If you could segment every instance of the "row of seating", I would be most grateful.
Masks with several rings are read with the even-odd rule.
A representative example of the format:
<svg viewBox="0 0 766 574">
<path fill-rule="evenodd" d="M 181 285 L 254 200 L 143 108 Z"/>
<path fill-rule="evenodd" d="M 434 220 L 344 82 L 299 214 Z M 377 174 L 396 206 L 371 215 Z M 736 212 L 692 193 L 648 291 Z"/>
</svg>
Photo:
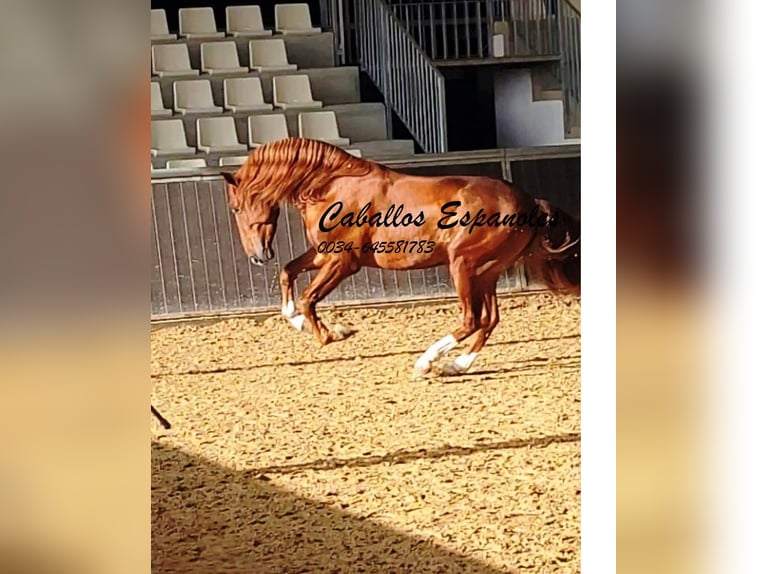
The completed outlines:
<svg viewBox="0 0 766 574">
<path fill-rule="evenodd" d="M 297 65 L 289 62 L 284 41 L 280 39 L 264 39 L 249 41 L 249 68 L 241 64 L 235 42 L 226 41 L 202 43 L 200 47 L 201 71 L 206 74 L 245 74 L 250 70 L 260 72 L 289 71 L 297 69 Z M 194 69 L 191 63 L 187 44 L 160 44 L 152 46 L 152 75 L 161 77 L 196 76 L 200 74 L 200 70 Z"/>
<path fill-rule="evenodd" d="M 250 5 L 248 6 L 230 6 L 226 8 L 226 32 L 219 31 L 212 7 L 182 8 L 178 11 L 179 30 L 178 35 L 185 38 L 217 38 L 227 36 L 270 36 L 273 32 L 264 28 L 260 6 Z M 322 29 L 312 26 L 308 4 L 276 4 L 274 13 L 275 31 L 281 34 L 309 34 L 320 33 Z M 165 9 L 152 9 L 151 14 L 151 37 L 153 41 L 177 39 L 177 35 L 169 32 Z"/>
<path fill-rule="evenodd" d="M 211 167 L 207 159 L 199 156 L 194 158 L 190 158 L 170 159 L 165 161 L 164 167 L 155 169 L 152 165 L 152 173 L 161 170 L 184 170 L 197 169 Z M 220 167 L 233 166 L 240 166 L 248 159 L 248 155 L 236 155 L 234 156 L 223 156 L 219 158 L 217 164 Z M 361 151 L 354 149 L 347 149 L 343 150 L 352 155 L 358 157 L 362 157 Z"/>
<path fill-rule="evenodd" d="M 331 36 L 327 34 L 282 37 L 264 29 L 258 6 L 228 7 L 226 11 L 226 33 L 218 31 L 212 9 L 183 9 L 179 11 L 179 29 L 181 40 L 168 32 L 164 11 L 158 18 L 152 10 L 151 81 L 152 118 L 151 131 L 152 169 L 210 167 L 217 165 L 236 165 L 246 159 L 248 151 L 269 142 L 295 136 L 324 141 L 342 147 L 353 154 L 378 159 L 414 154 L 413 140 L 391 140 L 385 125 L 385 108 L 380 104 L 360 104 L 357 68 L 336 68 Z M 278 5 L 275 14 L 277 32 L 290 33 L 322 32 L 311 25 L 306 4 L 300 9 L 304 16 L 302 25 L 289 24 L 280 12 L 289 5 Z"/>
<path fill-rule="evenodd" d="M 184 125 L 182 119 L 153 120 L 151 124 L 151 153 L 153 157 L 162 156 L 195 155 L 198 151 L 207 154 L 224 154 L 242 152 L 270 142 L 288 138 L 289 134 L 286 118 L 283 114 L 263 114 L 247 117 L 248 144 L 241 143 L 238 137 L 234 118 L 230 116 L 204 117 L 196 119 L 196 149 L 188 145 Z M 318 140 L 342 147 L 350 146 L 350 140 L 340 136 L 335 112 L 330 111 L 300 113 L 298 117 L 298 129 L 300 137 Z"/>
<path fill-rule="evenodd" d="M 235 112 L 271 111 L 274 105 L 265 102 L 260 77 L 246 77 L 244 78 L 228 78 L 223 81 L 224 95 L 223 107 L 215 104 L 210 81 L 204 79 L 179 81 L 173 82 L 173 103 L 175 112 L 183 115 L 192 114 L 212 114 L 223 113 L 224 109 Z M 308 75 L 284 75 L 272 77 L 273 101 L 275 106 L 282 109 L 317 109 L 322 107 L 322 102 L 313 99 Z M 172 111 L 164 107 L 159 83 L 151 82 L 152 117 L 172 115 Z"/>
</svg>

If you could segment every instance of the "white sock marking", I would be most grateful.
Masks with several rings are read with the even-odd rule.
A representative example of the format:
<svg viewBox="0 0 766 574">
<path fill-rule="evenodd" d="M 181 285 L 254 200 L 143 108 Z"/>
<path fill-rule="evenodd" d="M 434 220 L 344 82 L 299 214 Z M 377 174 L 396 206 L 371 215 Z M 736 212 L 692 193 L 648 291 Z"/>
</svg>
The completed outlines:
<svg viewBox="0 0 766 574">
<path fill-rule="evenodd" d="M 292 317 L 295 311 L 295 307 L 294 303 L 291 299 L 282 309 L 281 312 L 283 316 L 287 318 Z"/>
<path fill-rule="evenodd" d="M 417 360 L 415 364 L 415 368 L 424 369 L 429 368 L 431 363 L 456 346 L 457 342 L 452 334 L 450 334 L 430 346 Z"/>
<path fill-rule="evenodd" d="M 287 317 L 288 322 L 299 331 L 303 330 L 302 329 L 305 317 L 301 314 L 291 317 Z"/>
<path fill-rule="evenodd" d="M 455 359 L 454 363 L 459 369 L 463 371 L 467 371 L 470 367 L 474 361 L 478 353 L 474 352 L 469 354 L 462 354 Z"/>
</svg>

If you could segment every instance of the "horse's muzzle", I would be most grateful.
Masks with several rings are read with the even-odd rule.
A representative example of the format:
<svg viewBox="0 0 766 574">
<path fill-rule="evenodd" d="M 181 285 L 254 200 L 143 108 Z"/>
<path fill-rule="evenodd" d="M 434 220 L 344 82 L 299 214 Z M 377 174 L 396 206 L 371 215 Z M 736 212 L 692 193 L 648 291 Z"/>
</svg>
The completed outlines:
<svg viewBox="0 0 766 574">
<path fill-rule="evenodd" d="M 259 266 L 262 266 L 269 261 L 273 260 L 275 255 L 273 250 L 271 247 L 267 247 L 261 255 L 253 255 L 248 258 L 251 264 Z"/>
</svg>

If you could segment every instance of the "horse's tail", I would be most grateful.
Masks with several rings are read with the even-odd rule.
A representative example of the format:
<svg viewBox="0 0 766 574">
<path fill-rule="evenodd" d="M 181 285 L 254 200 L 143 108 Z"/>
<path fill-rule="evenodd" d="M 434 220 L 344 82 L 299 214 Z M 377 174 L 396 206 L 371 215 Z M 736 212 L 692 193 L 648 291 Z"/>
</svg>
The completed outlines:
<svg viewBox="0 0 766 574">
<path fill-rule="evenodd" d="M 553 208 L 547 201 L 536 199 L 538 209 L 549 217 L 549 225 L 536 228 L 537 232 L 524 257 L 523 261 L 529 280 L 543 282 L 549 290 L 565 293 L 580 293 L 580 221 L 560 210 Z"/>
</svg>

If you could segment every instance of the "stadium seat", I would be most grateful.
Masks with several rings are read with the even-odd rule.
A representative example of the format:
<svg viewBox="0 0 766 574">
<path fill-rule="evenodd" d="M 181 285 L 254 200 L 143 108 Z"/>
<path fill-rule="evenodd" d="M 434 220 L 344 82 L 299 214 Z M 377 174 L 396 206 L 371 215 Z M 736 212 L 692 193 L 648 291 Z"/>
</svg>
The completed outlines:
<svg viewBox="0 0 766 574">
<path fill-rule="evenodd" d="M 237 37 L 248 37 L 271 36 L 273 31 L 264 29 L 260 6 L 254 5 L 248 6 L 228 6 L 226 9 L 226 32 L 230 35 Z"/>
<path fill-rule="evenodd" d="M 169 33 L 165 9 L 151 9 L 151 40 L 173 40 L 177 39 L 177 35 Z"/>
<path fill-rule="evenodd" d="M 191 67 L 188 49 L 186 43 L 180 43 L 176 44 L 164 44 L 152 45 L 152 74 L 161 77 L 169 77 L 194 76 L 199 75 L 199 71 Z"/>
<path fill-rule="evenodd" d="M 243 156 L 228 156 L 219 158 L 219 167 L 232 166 L 240 166 L 246 162 L 249 156 Z"/>
<path fill-rule="evenodd" d="M 511 38 L 513 38 L 513 34 L 509 22 L 505 21 L 495 21 L 493 24 L 492 47 L 492 55 L 495 57 L 501 57 L 513 54 L 513 48 Z"/>
<path fill-rule="evenodd" d="M 157 117 L 168 116 L 172 115 L 172 110 L 165 108 L 162 98 L 160 84 L 156 82 L 151 82 L 151 117 Z"/>
<path fill-rule="evenodd" d="M 311 91 L 309 77 L 306 75 L 283 75 L 273 77 L 273 97 L 274 105 L 283 109 L 317 109 L 322 107 L 322 101 L 314 101 Z"/>
<path fill-rule="evenodd" d="M 173 83 L 174 107 L 175 111 L 184 115 L 189 114 L 221 113 L 223 108 L 214 104 L 212 91 L 212 87 L 209 80 L 203 79 L 197 80 L 177 81 Z"/>
<path fill-rule="evenodd" d="M 222 116 L 218 117 L 197 118 L 197 149 L 206 153 L 217 153 L 246 152 L 248 148 L 247 145 L 240 143 L 238 140 L 234 118 L 230 116 Z"/>
<path fill-rule="evenodd" d="M 192 147 L 188 146 L 183 121 L 180 119 L 169 119 L 164 120 L 153 120 L 151 123 L 151 156 L 179 155 L 194 155 L 197 151 Z"/>
<path fill-rule="evenodd" d="M 185 159 L 176 159 L 167 161 L 165 167 L 167 169 L 195 169 L 208 167 L 205 158 L 187 158 Z"/>
<path fill-rule="evenodd" d="M 180 8 L 178 12 L 179 24 L 179 35 L 188 38 L 205 38 L 224 37 L 226 33 L 217 31 L 214 13 L 212 7 L 201 7 L 197 8 Z"/>
<path fill-rule="evenodd" d="M 286 118 L 283 114 L 264 114 L 262 115 L 250 116 L 248 119 L 248 145 L 252 148 L 256 148 L 262 145 L 270 142 L 288 138 L 289 134 L 287 125 Z"/>
<path fill-rule="evenodd" d="M 302 3 L 300 4 L 277 4 L 275 7 L 275 29 L 282 34 L 315 34 L 321 32 L 321 28 L 317 28 L 312 26 L 308 4 Z"/>
<path fill-rule="evenodd" d="M 285 44 L 283 39 L 279 38 L 271 39 L 254 40 L 249 42 L 250 69 L 261 72 L 266 71 L 274 71 L 297 70 L 297 65 L 288 62 Z"/>
<path fill-rule="evenodd" d="M 350 139 L 340 137 L 337 123 L 337 119 L 333 111 L 322 111 L 316 112 L 299 113 L 298 117 L 298 125 L 300 137 L 310 139 L 318 140 L 341 147 L 350 145 Z"/>
<path fill-rule="evenodd" d="M 224 108 L 233 112 L 270 111 L 274 108 L 272 105 L 264 102 L 261 79 L 257 77 L 246 77 L 244 78 L 229 78 L 225 79 L 223 84 L 224 94 Z"/>
<path fill-rule="evenodd" d="M 217 42 L 202 43 L 200 48 L 201 60 L 201 67 L 202 71 L 208 74 L 240 74 L 248 72 L 248 68 L 241 66 L 235 42 L 231 41 Z"/>
</svg>

